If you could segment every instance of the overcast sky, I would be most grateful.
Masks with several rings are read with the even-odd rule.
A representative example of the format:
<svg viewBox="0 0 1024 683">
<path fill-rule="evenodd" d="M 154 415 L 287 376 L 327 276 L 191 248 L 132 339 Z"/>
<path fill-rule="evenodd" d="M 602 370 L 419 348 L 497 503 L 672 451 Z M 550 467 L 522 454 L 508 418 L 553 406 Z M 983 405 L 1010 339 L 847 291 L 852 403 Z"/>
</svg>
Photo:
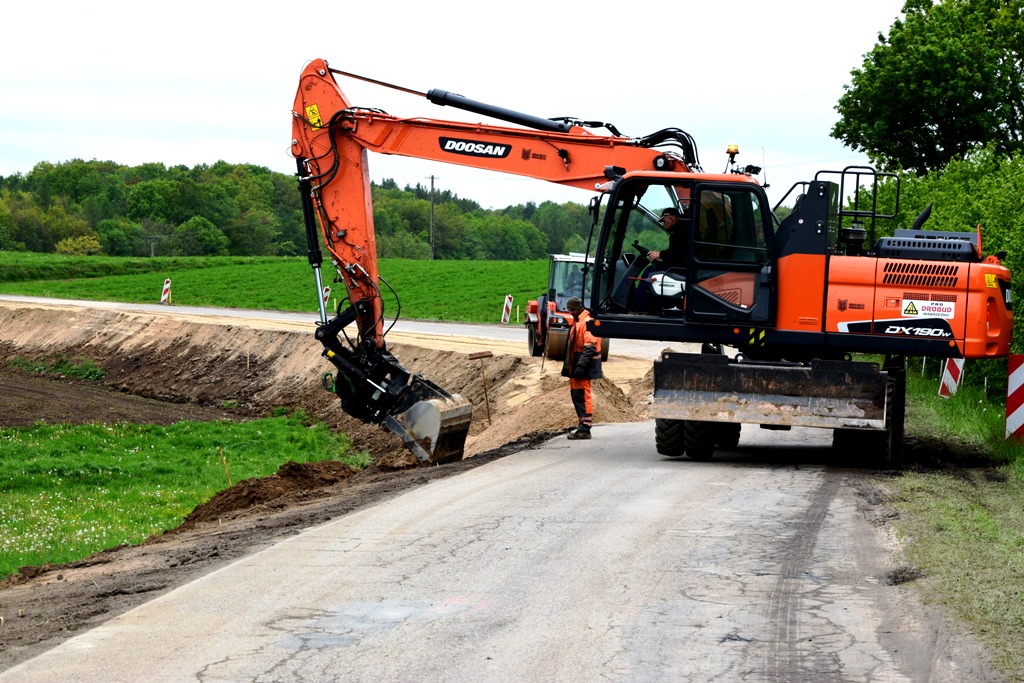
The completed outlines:
<svg viewBox="0 0 1024 683">
<path fill-rule="evenodd" d="M 795 181 L 809 179 L 815 170 L 867 162 L 828 135 L 837 118 L 834 107 L 851 73 L 899 15 L 904 0 L 869 0 L 842 5 L 814 0 L 722 0 L 718 2 L 654 1 L 560 3 L 531 0 L 494 4 L 483 2 L 231 2 L 182 0 L 166 3 L 53 1 L 44 3 L 19 2 L 3 9 L 4 36 L 0 44 L 0 175 L 29 172 L 38 161 L 109 160 L 129 166 L 154 161 L 166 164 L 252 163 L 290 174 L 296 170 L 289 152 L 292 103 L 302 67 L 312 58 L 323 57 L 333 67 L 423 92 L 435 87 L 510 109 L 544 117 L 567 116 L 611 122 L 625 135 L 638 137 L 666 127 L 681 127 L 695 138 L 705 171 L 723 171 L 727 143 L 740 144 L 740 163 L 764 166 L 773 204 Z M 370 155 L 371 178 L 393 178 L 401 185 L 430 182 L 492 208 L 529 201 L 588 201 L 588 192 L 512 176 L 390 156 Z M 338 81 L 355 105 L 381 108 L 396 116 L 479 120 L 483 117 L 431 104 L 424 99 L 346 78 Z"/>
</svg>

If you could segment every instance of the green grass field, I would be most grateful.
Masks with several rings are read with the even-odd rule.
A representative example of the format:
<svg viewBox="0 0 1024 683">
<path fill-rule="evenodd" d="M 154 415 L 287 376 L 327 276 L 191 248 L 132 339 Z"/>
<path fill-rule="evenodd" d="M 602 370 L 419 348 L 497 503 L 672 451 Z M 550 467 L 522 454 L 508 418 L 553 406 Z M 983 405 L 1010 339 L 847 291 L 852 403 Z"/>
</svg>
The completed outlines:
<svg viewBox="0 0 1024 683">
<path fill-rule="evenodd" d="M 312 271 L 305 258 L 233 258 L 115 259 L 108 257 L 53 257 L 48 255 L 0 253 L 0 293 L 32 296 L 141 303 L 159 303 L 165 278 L 172 279 L 172 302 L 179 305 L 317 312 L 318 296 Z M 500 322 L 505 295 L 512 294 L 514 305 L 524 311 L 527 301 L 541 295 L 547 283 L 547 261 L 419 261 L 387 259 L 380 262 L 380 276 L 400 296 L 398 300 L 387 286 L 382 286 L 386 316 L 414 319 L 484 323 Z M 334 270 L 323 269 L 323 280 L 332 290 L 331 309 L 336 308 L 344 294 L 344 285 L 333 282 Z"/>
<path fill-rule="evenodd" d="M 120 424 L 104 425 L 40 425 L 29 428 L 0 430 L 0 578 L 16 571 L 20 566 L 73 561 L 113 546 L 141 543 L 149 536 L 178 526 L 193 509 L 227 486 L 229 474 L 233 484 L 245 479 L 270 475 L 287 461 L 339 460 L 358 468 L 369 465 L 370 455 L 352 452 L 346 437 L 329 431 L 323 423 L 310 422 L 300 413 L 246 422 L 182 422 L 168 426 Z"/>
</svg>

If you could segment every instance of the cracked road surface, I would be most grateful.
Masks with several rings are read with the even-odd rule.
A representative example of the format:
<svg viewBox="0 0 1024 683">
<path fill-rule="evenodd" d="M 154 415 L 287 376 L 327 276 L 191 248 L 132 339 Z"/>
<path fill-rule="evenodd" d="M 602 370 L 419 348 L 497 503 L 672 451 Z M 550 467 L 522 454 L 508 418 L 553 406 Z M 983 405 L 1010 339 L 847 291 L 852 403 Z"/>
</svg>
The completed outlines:
<svg viewBox="0 0 1024 683">
<path fill-rule="evenodd" d="M 650 444 L 651 422 L 596 426 L 593 442 L 571 442 L 562 437 L 319 526 L 194 581 L 0 674 L 0 681 L 395 681 L 529 680 L 534 681 L 954 681 L 943 667 L 942 646 L 900 606 L 898 589 L 884 584 L 892 552 L 881 525 L 872 524 L 864 473 L 824 465 L 831 435 L 827 430 L 764 431 L 744 425 L 739 449 L 708 462 L 657 458 Z"/>
</svg>

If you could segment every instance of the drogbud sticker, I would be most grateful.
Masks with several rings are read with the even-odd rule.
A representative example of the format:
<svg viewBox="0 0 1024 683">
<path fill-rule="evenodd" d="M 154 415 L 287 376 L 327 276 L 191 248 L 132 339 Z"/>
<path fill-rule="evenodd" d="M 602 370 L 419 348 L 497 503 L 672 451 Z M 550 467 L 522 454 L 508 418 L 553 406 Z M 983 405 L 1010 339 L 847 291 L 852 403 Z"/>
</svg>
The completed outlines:
<svg viewBox="0 0 1024 683">
<path fill-rule="evenodd" d="M 925 300 L 903 299 L 901 307 L 902 316 L 909 318 L 930 318 L 953 319 L 955 316 L 955 303 L 951 302 L 929 301 Z"/>
</svg>

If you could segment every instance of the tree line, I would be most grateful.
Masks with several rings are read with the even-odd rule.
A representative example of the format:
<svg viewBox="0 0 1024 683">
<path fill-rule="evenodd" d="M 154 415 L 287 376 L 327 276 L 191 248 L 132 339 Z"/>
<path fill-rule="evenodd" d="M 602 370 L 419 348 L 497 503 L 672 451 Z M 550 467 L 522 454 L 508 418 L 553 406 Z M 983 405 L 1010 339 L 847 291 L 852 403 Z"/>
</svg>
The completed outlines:
<svg viewBox="0 0 1024 683">
<path fill-rule="evenodd" d="M 839 116 L 831 134 L 853 149 L 865 152 L 878 168 L 897 173 L 901 181 L 900 217 L 894 227 L 909 228 L 917 213 L 930 204 L 934 207 L 926 229 L 972 232 L 980 227 L 985 253 L 1006 252 L 1003 261 L 1013 273 L 1013 297 L 1019 302 L 1024 294 L 1024 0 L 905 0 L 902 14 L 885 33 L 878 33 L 876 46 L 864 56 L 863 65 L 851 72 L 851 79 L 835 108 Z M 1013 349 L 1019 354 L 1024 348 L 1024 325 L 1015 325 Z M 894 187 L 882 189 L 891 205 Z"/>
<path fill-rule="evenodd" d="M 110 161 L 76 159 L 60 163 L 39 162 L 29 173 L 0 177 L 0 250 L 123 256 L 258 255 L 298 255 L 306 253 L 305 235 L 296 178 L 260 166 L 219 162 L 209 165 L 167 167 L 159 162 L 130 167 Z M 549 252 L 584 251 L 591 224 L 585 205 L 529 202 L 499 210 L 484 210 L 477 201 L 461 198 L 447 190 L 432 191 L 420 185 L 401 188 L 392 180 L 372 184 L 374 218 L 379 257 L 421 259 L 433 257 L 439 259 L 522 260 L 544 258 Z"/>
<path fill-rule="evenodd" d="M 879 33 L 875 47 L 864 56 L 863 66 L 851 72 L 851 79 L 835 108 L 840 117 L 832 131 L 832 136 L 865 153 L 878 165 L 924 175 L 987 146 L 1003 157 L 1024 151 L 1024 0 L 907 0 L 902 9 L 904 16 L 895 20 L 887 34 Z"/>
</svg>

